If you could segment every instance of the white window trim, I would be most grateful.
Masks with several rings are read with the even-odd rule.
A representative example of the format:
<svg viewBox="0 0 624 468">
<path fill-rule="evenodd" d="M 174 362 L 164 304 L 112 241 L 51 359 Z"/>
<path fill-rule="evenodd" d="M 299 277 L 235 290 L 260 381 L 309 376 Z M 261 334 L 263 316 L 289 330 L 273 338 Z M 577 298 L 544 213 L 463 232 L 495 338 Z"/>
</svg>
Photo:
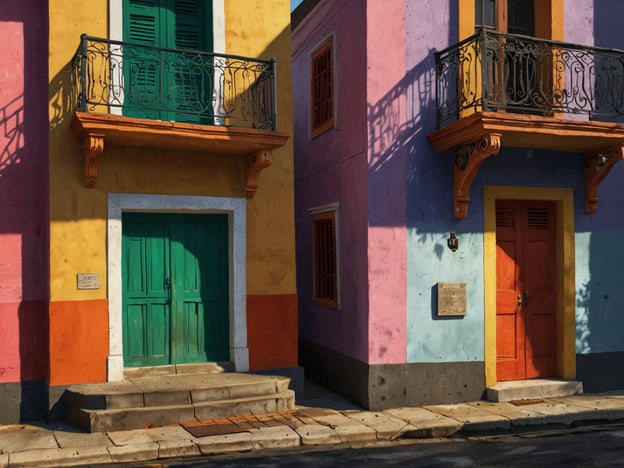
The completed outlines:
<svg viewBox="0 0 624 468">
<path fill-rule="evenodd" d="M 173 195 L 151 195 L 112 193 L 108 194 L 107 244 L 109 320 L 109 353 L 107 361 L 107 381 L 120 381 L 124 379 L 122 313 L 122 213 L 128 211 L 174 213 L 227 213 L 229 217 L 229 319 L 230 359 L 234 364 L 235 371 L 244 372 L 249 370 L 249 354 L 247 342 L 246 303 L 246 199 L 221 197 Z"/>
</svg>

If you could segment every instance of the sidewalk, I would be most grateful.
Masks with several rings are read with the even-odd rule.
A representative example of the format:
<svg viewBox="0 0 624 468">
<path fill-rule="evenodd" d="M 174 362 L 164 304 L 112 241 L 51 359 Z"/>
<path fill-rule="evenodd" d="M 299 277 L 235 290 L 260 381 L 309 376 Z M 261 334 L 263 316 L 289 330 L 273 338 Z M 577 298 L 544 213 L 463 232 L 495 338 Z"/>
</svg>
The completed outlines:
<svg viewBox="0 0 624 468">
<path fill-rule="evenodd" d="M 21 425 L 0 426 L 0 467 L 29 466 L 70 466 L 124 462 L 147 462 L 187 456 L 199 456 L 267 449 L 290 448 L 301 446 L 337 446 L 341 444 L 358 444 L 412 438 L 439 438 L 457 436 L 516 433 L 553 428 L 568 428 L 584 425 L 624 421 L 624 393 L 589 395 L 499 403 L 482 401 L 462 404 L 390 409 L 377 412 L 363 410 L 352 403 L 308 381 L 306 395 L 294 410 L 274 414 L 229 418 L 162 427 L 126 431 L 86 434 L 68 426 L 47 427 L 35 425 Z"/>
</svg>

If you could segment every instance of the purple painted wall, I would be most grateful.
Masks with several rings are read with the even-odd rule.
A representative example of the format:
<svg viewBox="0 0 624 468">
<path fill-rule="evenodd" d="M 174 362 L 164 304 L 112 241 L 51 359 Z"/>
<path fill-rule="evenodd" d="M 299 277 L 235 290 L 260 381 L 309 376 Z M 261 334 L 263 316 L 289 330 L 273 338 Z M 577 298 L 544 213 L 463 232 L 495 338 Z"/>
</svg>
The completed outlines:
<svg viewBox="0 0 624 468">
<path fill-rule="evenodd" d="M 366 36 L 366 20 L 364 4 L 361 0 L 349 0 L 337 2 L 320 2 L 315 11 L 314 22 L 303 20 L 293 37 L 293 95 L 296 112 L 294 134 L 296 203 L 297 260 L 297 282 L 299 301 L 299 328 L 301 337 L 365 362 L 368 358 L 368 273 L 366 256 L 367 246 L 367 118 L 365 81 L 366 71 L 365 50 L 362 46 Z M 340 310 L 320 307 L 312 303 L 312 223 L 308 209 L 333 203 L 339 203 Z M 337 104 L 335 128 L 311 140 L 309 131 L 310 99 L 310 51 L 331 34 L 335 35 L 336 87 L 335 93 Z"/>
<path fill-rule="evenodd" d="M 40 0 L 24 0 L 19 2 L 5 2 L 0 10 L 0 69 L 0 220 L 0 383 L 40 380 L 47 379 L 47 354 L 48 249 L 47 244 L 48 231 L 47 96 L 47 3 Z"/>
</svg>

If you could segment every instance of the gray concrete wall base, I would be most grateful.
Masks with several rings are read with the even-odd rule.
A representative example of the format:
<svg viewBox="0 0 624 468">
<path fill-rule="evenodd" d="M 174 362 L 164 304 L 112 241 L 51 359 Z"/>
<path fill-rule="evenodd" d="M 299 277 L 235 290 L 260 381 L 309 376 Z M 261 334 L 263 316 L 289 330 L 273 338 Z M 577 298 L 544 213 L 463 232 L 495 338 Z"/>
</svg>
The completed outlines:
<svg viewBox="0 0 624 468">
<path fill-rule="evenodd" d="M 304 366 L 306 374 L 310 379 L 357 403 L 371 411 L 403 406 L 417 406 L 437 404 L 447 404 L 474 401 L 482 399 L 485 389 L 485 367 L 483 361 L 467 362 L 387 364 L 381 365 L 369 365 L 358 360 L 306 340 L 300 340 L 300 363 Z"/>
<path fill-rule="evenodd" d="M 48 411 L 48 386 L 46 381 L 29 381 L 0 384 L 0 424 L 14 424 L 22 422 L 42 420 L 46 415 Z"/>
<path fill-rule="evenodd" d="M 290 378 L 289 389 L 294 391 L 297 399 L 303 398 L 305 377 L 304 368 L 299 366 L 291 366 L 293 367 L 277 368 L 251 371 L 250 373 L 266 375 L 273 375 L 282 376 Z"/>
</svg>

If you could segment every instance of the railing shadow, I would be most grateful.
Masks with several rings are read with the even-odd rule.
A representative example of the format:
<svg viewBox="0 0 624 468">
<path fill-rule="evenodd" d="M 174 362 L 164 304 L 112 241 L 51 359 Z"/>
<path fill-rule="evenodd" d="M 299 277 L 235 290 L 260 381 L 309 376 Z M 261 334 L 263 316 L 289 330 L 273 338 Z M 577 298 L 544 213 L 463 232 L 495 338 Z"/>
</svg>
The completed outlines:
<svg viewBox="0 0 624 468">
<path fill-rule="evenodd" d="M 9 102 L 0 109 L 0 178 L 2 178 L 4 173 L 9 171 L 10 167 L 20 163 L 24 155 L 24 96 L 22 94 Z"/>
<path fill-rule="evenodd" d="M 446 158 L 437 158 L 426 139 L 426 134 L 436 129 L 436 110 L 434 50 L 430 50 L 425 59 L 418 63 L 377 102 L 368 106 L 370 160 L 369 161 L 369 178 L 370 188 L 375 194 L 371 201 L 377 207 L 371 211 L 370 221 L 373 226 L 408 226 L 413 220 L 413 205 L 409 195 L 417 190 L 425 190 L 423 183 L 431 183 L 432 178 L 446 178 L 444 189 L 446 194 L 448 185 L 452 183 L 452 168 Z M 448 229 L 448 221 L 439 217 L 430 218 L 428 227 L 419 226 L 417 237 L 419 243 L 433 242 L 433 254 L 440 261 L 447 248 L 438 239 L 438 225 L 444 231 Z M 405 184 L 406 200 L 400 200 L 390 188 L 397 184 Z"/>
</svg>

